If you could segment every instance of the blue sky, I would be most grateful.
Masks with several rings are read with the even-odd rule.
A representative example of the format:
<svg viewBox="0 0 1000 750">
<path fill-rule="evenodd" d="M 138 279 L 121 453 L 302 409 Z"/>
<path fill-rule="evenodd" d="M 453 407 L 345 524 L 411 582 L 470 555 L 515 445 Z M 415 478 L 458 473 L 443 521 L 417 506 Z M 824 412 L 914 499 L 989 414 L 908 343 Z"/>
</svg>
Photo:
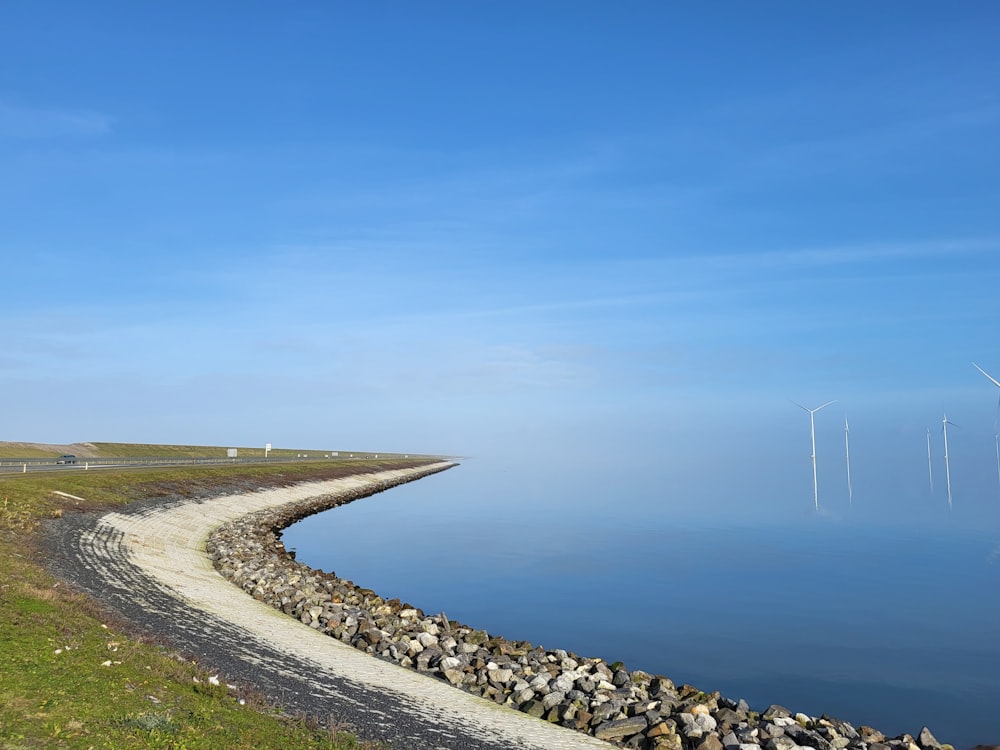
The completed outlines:
<svg viewBox="0 0 1000 750">
<path fill-rule="evenodd" d="M 3 439 L 49 441 L 102 440 L 336 447 L 488 455 L 517 444 L 565 454 L 623 446 L 689 471 L 736 452 L 749 462 L 763 447 L 808 474 L 808 418 L 788 401 L 839 403 L 817 416 L 818 437 L 828 454 L 840 443 L 845 413 L 861 446 L 919 454 L 928 425 L 937 431 L 943 411 L 963 426 L 957 447 L 989 477 L 997 391 L 969 362 L 1000 374 L 1000 213 L 1000 60 L 995 35 L 1000 9 L 994 2 L 938 3 L 354 3 L 35 3 L 12 1 L 0 8 L 0 210 Z"/>
</svg>

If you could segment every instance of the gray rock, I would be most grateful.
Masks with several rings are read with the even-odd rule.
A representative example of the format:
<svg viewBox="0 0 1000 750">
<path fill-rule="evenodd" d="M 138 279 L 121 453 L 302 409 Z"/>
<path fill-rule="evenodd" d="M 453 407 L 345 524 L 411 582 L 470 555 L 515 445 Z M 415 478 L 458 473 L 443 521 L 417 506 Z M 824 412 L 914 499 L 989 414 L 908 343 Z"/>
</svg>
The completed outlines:
<svg viewBox="0 0 1000 750">
<path fill-rule="evenodd" d="M 917 738 L 917 741 L 920 747 L 924 750 L 941 750 L 941 745 L 934 736 L 929 729 L 925 725 L 921 730 Z"/>
<path fill-rule="evenodd" d="M 630 716 L 633 715 L 646 714 L 654 710 L 660 705 L 659 701 L 643 700 L 629 700 L 626 707 L 627 711 Z"/>
<path fill-rule="evenodd" d="M 681 713 L 679 716 L 682 722 L 682 732 L 690 739 L 700 739 L 705 735 L 715 731 L 717 727 L 717 723 L 711 715 L 700 713 L 696 714 L 686 713 Z"/>
<path fill-rule="evenodd" d="M 532 700 L 521 707 L 521 710 L 529 715 L 540 718 L 544 717 L 545 709 L 541 702 L 542 701 Z"/>
<path fill-rule="evenodd" d="M 536 693 L 545 694 L 550 693 L 549 682 L 549 678 L 545 675 L 538 675 L 530 680 L 529 685 Z"/>
<path fill-rule="evenodd" d="M 647 726 L 644 717 L 631 717 L 618 720 L 607 721 L 597 725 L 594 731 L 594 736 L 600 739 L 607 740 L 618 739 L 646 731 Z"/>
<path fill-rule="evenodd" d="M 737 739 L 740 744 L 758 744 L 757 739 L 759 732 L 758 728 L 742 725 L 734 728 L 734 733 Z"/>
<path fill-rule="evenodd" d="M 429 648 L 437 645 L 437 637 L 425 631 L 417 634 L 417 639 L 424 648 Z"/>
<path fill-rule="evenodd" d="M 460 669 L 464 666 L 462 660 L 452 656 L 445 656 L 439 661 L 439 666 L 442 670 L 447 669 Z"/>
<path fill-rule="evenodd" d="M 561 705 L 559 715 L 563 723 L 569 722 L 573 722 L 574 724 L 573 728 L 575 728 L 575 719 L 578 713 L 582 708 L 581 704 L 574 702 L 568 702 Z"/>
<path fill-rule="evenodd" d="M 629 674 L 625 669 L 619 669 L 614 672 L 611 682 L 615 687 L 621 687 L 629 683 L 630 679 Z"/>
<path fill-rule="evenodd" d="M 513 679 L 513 670 L 509 668 L 498 668 L 493 670 L 488 670 L 488 677 L 489 681 L 498 686 L 509 682 Z"/>
<path fill-rule="evenodd" d="M 884 743 L 886 738 L 883 733 L 870 727 L 862 725 L 858 730 L 859 735 L 863 741 L 869 744 L 876 743 Z"/>
<path fill-rule="evenodd" d="M 833 750 L 831 744 L 818 733 L 805 728 L 797 724 L 793 724 L 784 728 L 785 736 L 789 737 L 795 741 L 798 745 L 813 748 L 816 750 Z"/>
<path fill-rule="evenodd" d="M 678 735 L 665 735 L 663 736 L 657 737 L 652 740 L 652 746 L 653 750 L 683 750 L 683 745 L 681 737 Z"/>
<path fill-rule="evenodd" d="M 425 650 L 418 654 L 417 655 L 415 660 L 418 671 L 430 671 L 435 667 L 440 655 L 439 653 L 429 650 Z"/>
<path fill-rule="evenodd" d="M 837 719 L 828 719 L 834 731 L 841 736 L 850 740 L 856 740 L 860 739 L 860 734 L 850 723 Z"/>
<path fill-rule="evenodd" d="M 732 709 L 727 707 L 723 707 L 715 711 L 713 715 L 720 727 L 726 728 L 737 725 L 747 717 L 744 713 L 743 715 Z"/>
<path fill-rule="evenodd" d="M 562 703 L 565 698 L 565 694 L 561 692 L 552 692 L 542 698 L 542 703 L 546 710 L 548 710 Z"/>
<path fill-rule="evenodd" d="M 788 718 L 792 715 L 790 710 L 777 704 L 773 704 L 763 713 L 762 718 L 766 720 L 770 720 L 776 718 Z"/>
<path fill-rule="evenodd" d="M 563 673 L 552 679 L 549 685 L 549 689 L 554 692 L 565 693 L 574 688 L 575 682 L 575 677 L 571 674 Z"/>
<path fill-rule="evenodd" d="M 593 718 L 590 723 L 595 726 L 608 721 L 617 719 L 621 709 L 620 705 L 615 701 L 609 700 L 599 705 L 593 709 Z M 645 724 L 645 719 L 643 718 L 643 724 Z"/>
<path fill-rule="evenodd" d="M 422 652 L 424 648 L 417 639 L 405 639 L 404 642 L 407 647 L 407 654 L 411 657 L 415 657 Z"/>
<path fill-rule="evenodd" d="M 657 710 L 650 710 L 643 714 L 649 726 L 654 726 L 659 724 L 665 720 L 668 716 Z"/>
<path fill-rule="evenodd" d="M 444 677 L 451 684 L 457 686 L 462 684 L 465 680 L 466 674 L 462 669 L 456 668 L 446 668 L 441 670 Z"/>
</svg>

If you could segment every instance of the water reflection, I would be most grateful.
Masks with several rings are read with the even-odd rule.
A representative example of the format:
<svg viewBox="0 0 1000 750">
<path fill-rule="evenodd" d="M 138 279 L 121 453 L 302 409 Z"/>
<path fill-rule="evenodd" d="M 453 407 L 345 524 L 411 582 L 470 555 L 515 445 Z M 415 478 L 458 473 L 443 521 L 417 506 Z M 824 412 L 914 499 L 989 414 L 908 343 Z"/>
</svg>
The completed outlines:
<svg viewBox="0 0 1000 750">
<path fill-rule="evenodd" d="M 665 504 L 656 489 L 593 472 L 572 485 L 543 474 L 515 486 L 495 476 L 487 462 L 475 462 L 302 522 L 286 532 L 286 544 L 297 549 L 299 559 L 420 607 L 508 637 L 605 658 L 747 700 L 759 708 L 775 701 L 812 714 L 828 713 L 894 733 L 918 731 L 923 724 L 958 747 L 997 739 L 990 706 L 1000 699 L 1000 649 L 994 634 L 1000 614 L 997 526 L 989 512 L 977 523 L 962 509 L 889 517 L 863 505 L 796 514 L 713 512 L 710 506 Z"/>
</svg>

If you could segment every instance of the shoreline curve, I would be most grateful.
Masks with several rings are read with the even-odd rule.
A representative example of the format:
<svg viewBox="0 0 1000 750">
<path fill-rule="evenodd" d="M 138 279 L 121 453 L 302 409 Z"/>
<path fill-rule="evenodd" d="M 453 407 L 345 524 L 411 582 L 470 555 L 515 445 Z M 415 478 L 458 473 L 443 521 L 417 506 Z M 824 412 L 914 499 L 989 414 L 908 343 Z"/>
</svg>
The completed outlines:
<svg viewBox="0 0 1000 750">
<path fill-rule="evenodd" d="M 217 497 L 160 502 L 141 502 L 98 516 L 66 516 L 45 530 L 43 544 L 52 552 L 51 569 L 140 627 L 166 639 L 175 647 L 220 671 L 229 682 L 250 684 L 286 710 L 323 719 L 330 717 L 364 739 L 391 743 L 394 748 L 438 748 L 452 750 L 507 750 L 512 748 L 568 750 L 610 748 L 609 744 L 529 717 L 349 647 L 254 599 L 218 574 L 204 548 L 211 531 L 254 512 L 317 498 L 362 497 L 455 466 L 443 461 L 429 466 L 385 471 Z"/>
<path fill-rule="evenodd" d="M 732 747 L 789 750 L 799 747 L 849 749 L 880 745 L 887 748 L 937 750 L 942 746 L 925 727 L 918 736 L 886 737 L 875 730 L 824 717 L 806 717 L 775 705 L 758 715 L 745 704 L 683 686 L 677 688 L 667 678 L 554 650 L 534 654 L 534 662 L 524 660 L 530 645 L 493 637 L 484 653 L 484 633 L 376 596 L 374 592 L 296 562 L 280 543 L 280 531 L 301 518 L 455 466 L 449 461 L 410 469 L 399 469 L 198 500 L 144 505 L 106 514 L 61 537 L 71 550 L 63 575 L 139 624 L 165 636 L 186 652 L 198 654 L 234 679 L 249 681 L 280 704 L 314 716 L 334 715 L 364 738 L 392 742 L 395 747 L 478 748 L 609 748 L 605 739 L 632 747 L 713 750 Z M 400 624 L 397 616 L 388 632 L 377 626 L 376 614 L 358 606 L 358 592 L 383 613 L 404 614 L 417 629 L 404 636 L 406 648 L 386 647 Z M 454 634 L 461 637 L 442 653 L 437 636 Z M 306 592 L 294 586 L 304 579 L 314 587 Z M 234 538 L 246 543 L 233 555 Z M 247 562 L 256 567 L 240 580 Z"/>
</svg>

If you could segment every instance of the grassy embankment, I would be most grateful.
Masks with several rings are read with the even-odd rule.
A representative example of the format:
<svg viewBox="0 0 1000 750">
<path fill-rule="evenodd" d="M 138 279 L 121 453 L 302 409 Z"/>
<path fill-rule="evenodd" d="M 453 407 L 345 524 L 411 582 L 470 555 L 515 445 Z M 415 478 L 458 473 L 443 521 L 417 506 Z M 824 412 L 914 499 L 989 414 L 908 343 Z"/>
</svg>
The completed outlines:
<svg viewBox="0 0 1000 750">
<path fill-rule="evenodd" d="M 58 445 L 51 445 L 17 442 L 0 442 L 0 458 L 53 458 L 65 453 L 76 453 L 82 458 L 90 457 L 109 458 L 212 458 L 227 457 L 227 446 L 204 446 L 93 442 Z M 340 458 L 354 457 L 363 458 L 402 458 L 403 454 L 377 453 L 366 451 L 307 450 L 303 449 L 272 448 L 267 455 L 273 458 L 292 458 L 306 456 L 316 458 L 338 454 Z M 228 446 L 238 448 L 238 456 L 242 458 L 264 458 L 265 447 L 246 447 Z M 410 453 L 411 458 L 420 457 Z"/>
<path fill-rule="evenodd" d="M 0 477 L 0 750 L 31 748 L 160 748 L 173 750 L 206 748 L 324 748 L 332 750 L 365 747 L 350 734 L 322 729 L 301 719 L 281 715 L 258 696 L 241 692 L 245 706 L 224 685 L 213 685 L 210 672 L 149 637 L 134 632 L 102 610 L 99 604 L 55 580 L 45 569 L 31 540 L 42 519 L 56 517 L 63 513 L 116 507 L 140 497 L 275 485 L 417 463 L 389 460 L 289 464 L 160 469 L 107 473 L 73 471 Z M 75 500 L 54 494 L 57 490 L 83 499 Z"/>
</svg>

